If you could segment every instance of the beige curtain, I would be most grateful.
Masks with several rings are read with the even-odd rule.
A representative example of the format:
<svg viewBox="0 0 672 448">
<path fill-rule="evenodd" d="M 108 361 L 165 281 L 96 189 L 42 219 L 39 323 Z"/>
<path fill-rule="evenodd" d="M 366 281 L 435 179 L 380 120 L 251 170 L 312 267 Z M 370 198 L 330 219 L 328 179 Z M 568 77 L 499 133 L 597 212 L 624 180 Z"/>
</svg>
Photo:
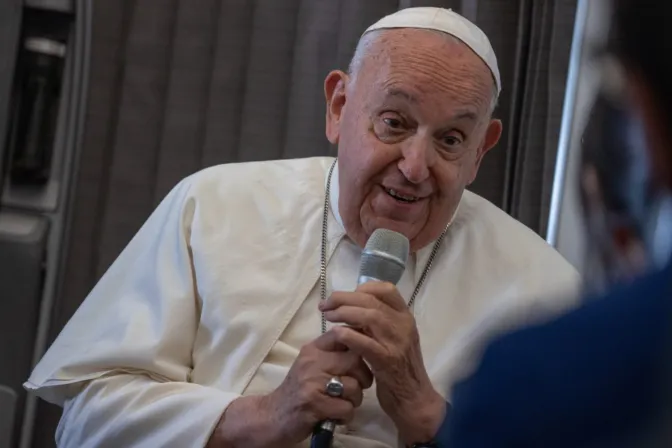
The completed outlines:
<svg viewBox="0 0 672 448">
<path fill-rule="evenodd" d="M 481 26 L 490 38 L 498 56 L 503 80 L 503 91 L 496 114 L 506 123 L 501 144 L 487 156 L 474 189 L 543 235 L 546 225 L 576 0 L 117 0 L 96 0 L 94 7 L 91 78 L 83 149 L 76 186 L 68 248 L 50 333 L 54 338 L 82 300 L 159 201 L 178 180 L 206 166 L 230 162 L 323 155 L 333 153 L 324 136 L 323 78 L 331 68 L 345 68 L 362 30 L 382 16 L 407 6 L 442 6 L 458 10 Z M 40 403 L 34 447 L 53 446 L 53 433 L 59 414 L 55 408 Z"/>
</svg>

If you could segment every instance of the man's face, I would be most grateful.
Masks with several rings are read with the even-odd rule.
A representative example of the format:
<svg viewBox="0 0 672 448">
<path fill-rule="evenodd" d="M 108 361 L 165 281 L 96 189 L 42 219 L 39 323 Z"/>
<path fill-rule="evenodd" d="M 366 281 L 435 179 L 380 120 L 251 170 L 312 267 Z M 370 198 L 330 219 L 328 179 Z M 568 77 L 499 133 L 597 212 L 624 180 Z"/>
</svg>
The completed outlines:
<svg viewBox="0 0 672 448">
<path fill-rule="evenodd" d="M 422 248 L 438 237 L 453 216 L 464 189 L 474 180 L 482 157 L 497 141 L 501 133 L 501 122 L 490 119 L 494 87 L 492 76 L 484 62 L 464 44 L 448 36 L 425 30 L 403 29 L 383 31 L 376 37 L 353 80 L 341 72 L 332 72 L 324 83 L 327 100 L 327 136 L 332 143 L 338 144 L 340 197 L 339 210 L 349 236 L 362 247 L 376 228 L 385 228 L 402 233 L 410 240 L 412 252 Z"/>
</svg>

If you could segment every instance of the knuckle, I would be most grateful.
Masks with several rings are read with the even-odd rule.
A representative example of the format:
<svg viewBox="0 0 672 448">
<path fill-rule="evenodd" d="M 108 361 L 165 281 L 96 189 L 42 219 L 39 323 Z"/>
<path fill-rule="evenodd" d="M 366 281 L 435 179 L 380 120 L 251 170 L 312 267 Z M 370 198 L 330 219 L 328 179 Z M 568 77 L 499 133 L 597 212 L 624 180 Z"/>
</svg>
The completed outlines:
<svg viewBox="0 0 672 448">
<path fill-rule="evenodd" d="M 348 372 L 360 385 L 364 382 L 368 376 L 366 370 L 362 366 L 359 360 L 348 367 Z"/>
<path fill-rule="evenodd" d="M 347 335 L 347 329 L 345 326 L 339 325 L 334 327 L 333 327 L 331 331 L 332 331 L 334 335 L 337 342 L 343 342 L 345 339 Z"/>
<path fill-rule="evenodd" d="M 350 351 L 346 351 L 342 353 L 343 358 L 342 361 L 347 367 L 348 372 L 349 371 L 355 369 L 358 365 L 361 358 L 355 353 Z"/>
<path fill-rule="evenodd" d="M 305 400 L 301 399 L 296 405 L 296 410 L 297 408 L 300 414 L 304 414 L 312 412 L 312 405 L 310 401 Z"/>
<path fill-rule="evenodd" d="M 342 308 L 337 308 L 332 310 L 326 311 L 324 312 L 325 316 L 328 320 L 337 321 L 338 321 L 342 320 L 343 316 L 342 315 Z"/>
<path fill-rule="evenodd" d="M 370 309 L 365 309 L 361 311 L 361 319 L 365 325 L 369 325 L 380 321 L 380 312 L 377 303 L 374 309 L 368 308 Z"/>
<path fill-rule="evenodd" d="M 344 385 L 344 388 L 348 391 L 353 391 L 358 389 L 359 385 L 359 383 L 357 379 L 353 377 L 349 376 L 343 376 L 341 379 Z"/>
<path fill-rule="evenodd" d="M 328 304 L 334 306 L 339 305 L 342 300 L 342 295 L 340 291 L 334 291 L 327 299 Z"/>
<path fill-rule="evenodd" d="M 299 353 L 299 357 L 297 358 L 301 358 L 311 354 L 315 351 L 315 345 L 314 341 L 309 343 L 305 344 L 300 348 Z"/>
<path fill-rule="evenodd" d="M 306 352 L 302 353 L 300 352 L 292 367 L 292 369 L 299 378 L 303 378 L 311 369 L 311 365 L 315 364 L 314 360 L 315 356 L 312 352 Z"/>
<path fill-rule="evenodd" d="M 297 401 L 298 400 L 299 404 L 302 408 L 308 405 L 311 401 L 311 395 L 310 391 L 306 388 L 304 387 L 300 387 L 296 396 Z"/>
<path fill-rule="evenodd" d="M 351 371 L 354 378 L 356 378 L 358 388 L 368 388 L 370 385 L 370 374 L 365 370 L 359 367 L 352 370 Z"/>
<path fill-rule="evenodd" d="M 397 361 L 397 358 L 394 353 L 387 351 L 386 351 L 380 357 L 384 365 L 396 365 Z"/>
<path fill-rule="evenodd" d="M 305 407 L 311 407 L 312 405 L 319 396 L 320 395 L 316 388 L 308 383 L 299 387 L 297 395 L 297 398 L 300 404 Z"/>
<path fill-rule="evenodd" d="M 367 282 L 358 285 L 355 290 L 356 293 L 365 294 L 372 289 L 372 284 L 376 283 L 374 282 Z"/>
<path fill-rule="evenodd" d="M 384 282 L 381 286 L 381 291 L 383 294 L 390 295 L 396 293 L 397 289 L 395 285 L 389 282 Z"/>
</svg>

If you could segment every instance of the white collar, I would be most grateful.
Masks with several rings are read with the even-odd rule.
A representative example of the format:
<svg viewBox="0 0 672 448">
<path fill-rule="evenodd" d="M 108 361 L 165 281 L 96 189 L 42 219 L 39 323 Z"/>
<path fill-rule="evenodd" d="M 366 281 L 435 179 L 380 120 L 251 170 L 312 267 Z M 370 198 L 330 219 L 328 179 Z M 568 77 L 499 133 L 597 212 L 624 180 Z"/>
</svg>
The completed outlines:
<svg viewBox="0 0 672 448">
<path fill-rule="evenodd" d="M 331 179 L 330 193 L 329 197 L 330 207 L 331 212 L 338 223 L 343 230 L 345 230 L 341 216 L 339 210 L 339 182 L 338 161 L 336 161 L 336 165 L 334 167 Z M 328 180 L 328 171 L 327 173 L 327 182 Z"/>
</svg>

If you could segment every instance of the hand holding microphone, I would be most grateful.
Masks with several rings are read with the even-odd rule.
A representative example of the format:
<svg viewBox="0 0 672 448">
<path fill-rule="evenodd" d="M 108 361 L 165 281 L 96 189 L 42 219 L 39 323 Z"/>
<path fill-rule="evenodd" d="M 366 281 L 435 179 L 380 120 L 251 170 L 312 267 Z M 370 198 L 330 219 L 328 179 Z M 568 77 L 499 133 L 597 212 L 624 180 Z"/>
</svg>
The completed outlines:
<svg viewBox="0 0 672 448">
<path fill-rule="evenodd" d="M 225 445 L 259 447 L 265 446 L 284 447 L 292 446 L 306 439 L 316 427 L 311 443 L 313 447 L 330 447 L 335 424 L 348 422 L 362 402 L 363 390 L 371 386 L 375 374 L 378 399 L 383 409 L 394 421 L 402 438 L 408 445 L 431 439 L 443 416 L 445 403 L 432 387 L 423 364 L 414 317 L 394 285 L 401 278 L 408 254 L 408 240 L 402 235 L 386 230 L 378 230 L 370 237 L 362 256 L 358 289 L 354 292 L 336 292 L 320 306 L 328 321 L 345 324 L 335 327 L 303 347 L 282 384 L 270 394 L 262 396 L 244 396 L 233 401 L 215 430 Z M 342 396 L 338 397 L 329 396 L 327 386 L 333 377 L 343 384 Z"/>
<path fill-rule="evenodd" d="M 244 396 L 234 400 L 225 412 L 215 431 L 217 435 L 216 439 L 220 444 L 207 446 L 292 447 L 308 438 L 318 422 L 330 418 L 336 419 L 340 422 L 348 422 L 352 418 L 355 408 L 361 405 L 363 396 L 362 390 L 371 386 L 372 378 L 370 370 L 358 355 L 349 351 L 337 341 L 335 333 L 327 332 L 303 347 L 280 386 L 268 395 L 252 396 Z M 344 386 L 342 395 L 338 398 L 329 396 L 326 392 L 325 386 L 332 377 L 339 377 Z"/>
<path fill-rule="evenodd" d="M 379 229 L 374 232 L 366 243 L 362 256 L 357 284 L 361 286 L 371 282 L 388 289 L 397 290 L 394 286 L 400 279 L 406 268 L 409 250 L 409 241 L 404 235 L 385 229 Z M 342 337 L 366 329 L 356 323 L 356 319 L 347 320 L 347 316 L 361 312 L 365 303 L 356 303 L 363 295 L 356 292 L 335 292 L 326 302 L 320 304 L 320 309 L 324 312 L 330 312 L 333 316 L 324 315 L 329 321 L 350 324 L 353 328 L 335 328 L 330 331 Z M 334 419 L 321 422 L 314 430 L 310 448 L 326 448 L 330 446 L 336 424 Z M 369 302 L 369 306 L 375 306 L 375 298 L 368 296 L 364 298 Z M 338 302 L 339 297 L 348 302 Z M 338 319 L 340 314 L 344 314 L 342 320 Z M 339 303 L 344 306 L 335 311 L 339 307 Z M 334 382 L 338 383 L 338 378 L 334 378 Z"/>
<path fill-rule="evenodd" d="M 373 379 L 371 371 L 357 352 L 351 350 L 337 339 L 344 334 L 340 326 L 327 332 L 303 347 L 285 379 L 278 388 L 268 395 L 242 397 L 234 401 L 224 415 L 218 431 L 245 446 L 292 446 L 304 440 L 315 429 L 310 445 L 316 448 L 330 447 L 336 424 L 347 423 L 352 417 L 355 409 L 361 405 L 363 397 L 363 389 L 371 387 Z M 362 284 L 371 281 L 384 285 L 381 281 L 396 283 L 403 273 L 408 255 L 409 242 L 403 235 L 380 228 L 370 237 L 362 256 L 358 283 Z M 333 379 L 342 383 L 342 393 L 339 397 L 329 395 L 328 386 Z M 232 437 L 238 422 L 244 422 L 240 426 L 247 429 L 241 437 Z"/>
<path fill-rule="evenodd" d="M 409 445 L 432 439 L 442 420 L 445 412 L 445 401 L 433 387 L 424 365 L 415 318 L 395 285 L 403 273 L 408 252 L 408 241 L 402 235 L 389 231 L 382 231 L 386 237 L 382 244 L 383 250 L 378 248 L 372 235 L 363 254 L 360 272 L 360 285 L 355 292 L 334 292 L 328 300 L 320 305 L 327 321 L 346 325 L 332 328 L 331 332 L 335 333 L 337 341 L 368 362 L 376 381 L 377 397 L 382 408 L 394 422 L 403 441 Z M 398 237 L 405 239 L 406 254 L 397 248 L 403 246 Z"/>
</svg>

